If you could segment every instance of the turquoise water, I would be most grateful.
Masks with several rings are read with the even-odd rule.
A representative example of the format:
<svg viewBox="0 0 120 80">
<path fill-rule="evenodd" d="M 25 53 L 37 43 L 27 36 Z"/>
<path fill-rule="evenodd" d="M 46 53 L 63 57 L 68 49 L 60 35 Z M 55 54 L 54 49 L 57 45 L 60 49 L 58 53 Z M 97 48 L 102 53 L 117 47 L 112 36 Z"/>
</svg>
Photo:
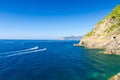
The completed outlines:
<svg viewBox="0 0 120 80">
<path fill-rule="evenodd" d="M 74 43 L 78 43 L 80 41 L 69 41 L 49 40 L 4 40 L 0 40 L 0 80 L 106 80 L 115 74 L 119 72 L 120 72 L 120 56 L 102 54 L 103 52 L 103 50 L 93 50 L 82 47 L 74 47 L 73 45 Z"/>
</svg>

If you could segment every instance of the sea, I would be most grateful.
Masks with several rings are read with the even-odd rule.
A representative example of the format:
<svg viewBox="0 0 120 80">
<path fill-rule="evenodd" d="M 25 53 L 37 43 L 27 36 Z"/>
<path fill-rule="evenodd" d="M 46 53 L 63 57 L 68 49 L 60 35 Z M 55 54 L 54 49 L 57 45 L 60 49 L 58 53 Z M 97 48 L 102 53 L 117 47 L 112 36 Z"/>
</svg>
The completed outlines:
<svg viewBox="0 0 120 80">
<path fill-rule="evenodd" d="M 107 80 L 111 77 L 119 72 L 120 72 L 120 56 L 113 55 L 109 55 L 103 54 L 104 52 L 104 50 L 94 49 L 88 49 L 84 47 L 76 47 L 72 45 L 75 43 L 79 43 L 79 41 L 75 40 L 0 40 L 0 80 Z"/>
</svg>

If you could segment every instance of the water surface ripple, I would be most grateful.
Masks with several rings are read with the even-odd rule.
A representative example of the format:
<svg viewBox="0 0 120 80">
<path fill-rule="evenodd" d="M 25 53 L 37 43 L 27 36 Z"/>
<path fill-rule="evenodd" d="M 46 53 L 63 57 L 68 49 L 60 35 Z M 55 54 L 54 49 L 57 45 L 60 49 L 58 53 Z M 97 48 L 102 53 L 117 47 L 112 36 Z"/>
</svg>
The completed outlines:
<svg viewBox="0 0 120 80">
<path fill-rule="evenodd" d="M 36 40 L 1 40 L 0 43 L 0 80 L 106 80 L 115 74 L 119 72 L 120 72 L 120 56 L 102 54 L 103 52 L 103 50 L 91 49 L 93 50 L 82 47 L 74 47 L 73 45 L 74 43 L 78 43 L 80 41 L 69 41 L 49 40 L 44 40 L 40 41 Z M 42 49 L 44 50 L 42 51 L 40 50 Z M 43 49 L 47 49 L 48 50 L 45 50 Z"/>
</svg>

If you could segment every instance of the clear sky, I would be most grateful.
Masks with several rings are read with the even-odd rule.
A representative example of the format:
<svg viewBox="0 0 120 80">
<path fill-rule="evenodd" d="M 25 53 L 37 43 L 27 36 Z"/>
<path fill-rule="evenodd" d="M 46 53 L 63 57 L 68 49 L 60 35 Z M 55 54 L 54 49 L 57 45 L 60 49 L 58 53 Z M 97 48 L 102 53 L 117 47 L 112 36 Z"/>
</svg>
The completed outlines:
<svg viewBox="0 0 120 80">
<path fill-rule="evenodd" d="M 65 36 L 81 36 L 92 29 L 96 23 L 109 14 L 116 5 L 120 4 L 120 0 L 0 0 L 0 39 L 56 39 Z"/>
</svg>

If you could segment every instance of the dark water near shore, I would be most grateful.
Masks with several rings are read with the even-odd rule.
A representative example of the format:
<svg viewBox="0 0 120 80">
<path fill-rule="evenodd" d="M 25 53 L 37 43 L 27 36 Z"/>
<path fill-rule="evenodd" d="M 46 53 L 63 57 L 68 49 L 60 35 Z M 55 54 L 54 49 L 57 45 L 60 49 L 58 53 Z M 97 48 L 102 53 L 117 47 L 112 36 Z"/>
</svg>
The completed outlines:
<svg viewBox="0 0 120 80">
<path fill-rule="evenodd" d="M 74 47 L 73 45 L 74 43 L 78 43 L 80 41 L 69 41 L 49 40 L 39 40 L 41 41 L 33 40 L 0 40 L 0 80 L 106 80 L 115 74 L 119 72 L 120 72 L 120 56 L 101 54 L 104 52 L 101 50 L 93 50 L 87 49 L 83 47 Z"/>
</svg>

